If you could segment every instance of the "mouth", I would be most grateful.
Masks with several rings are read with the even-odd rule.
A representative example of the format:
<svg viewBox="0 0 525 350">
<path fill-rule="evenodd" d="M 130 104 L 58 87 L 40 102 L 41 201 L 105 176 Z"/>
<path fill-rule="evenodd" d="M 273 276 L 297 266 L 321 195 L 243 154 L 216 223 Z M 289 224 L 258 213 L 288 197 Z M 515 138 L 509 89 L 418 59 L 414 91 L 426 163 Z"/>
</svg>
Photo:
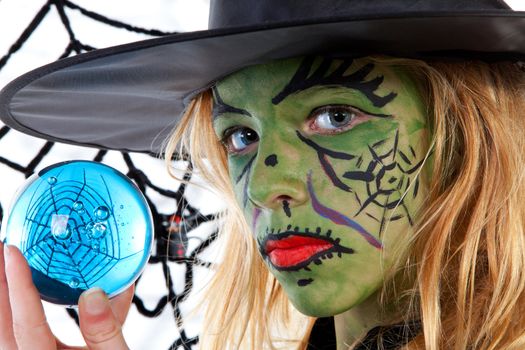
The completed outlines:
<svg viewBox="0 0 525 350">
<path fill-rule="evenodd" d="M 339 245 L 340 239 L 332 239 L 330 229 L 324 234 L 320 234 L 320 228 L 316 229 L 317 234 L 311 234 L 308 229 L 301 233 L 297 227 L 292 232 L 289 228 L 286 232 L 280 232 L 276 234 L 272 233 L 267 234 L 265 238 L 260 244 L 261 253 L 271 264 L 275 269 L 283 271 L 297 271 L 304 268 L 305 270 L 310 271 L 308 265 L 312 262 L 317 265 L 321 264 L 323 260 L 332 258 L 336 255 L 340 257 L 344 254 L 353 254 L 355 250 Z"/>
</svg>

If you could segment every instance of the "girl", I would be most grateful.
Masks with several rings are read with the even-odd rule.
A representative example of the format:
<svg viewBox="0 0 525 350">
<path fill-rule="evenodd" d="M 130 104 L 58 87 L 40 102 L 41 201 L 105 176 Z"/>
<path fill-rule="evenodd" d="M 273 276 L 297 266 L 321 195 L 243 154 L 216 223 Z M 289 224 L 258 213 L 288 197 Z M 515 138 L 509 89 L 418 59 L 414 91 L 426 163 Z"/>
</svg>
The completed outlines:
<svg viewBox="0 0 525 350">
<path fill-rule="evenodd" d="M 225 194 L 229 203 L 223 230 L 226 254 L 207 296 L 209 307 L 201 340 L 202 348 L 255 347 L 265 344 L 306 344 L 308 331 L 289 327 L 302 319 L 289 308 L 288 300 L 303 314 L 319 317 L 335 315 L 338 348 L 347 348 L 352 344 L 358 348 L 455 349 L 517 349 L 523 346 L 525 321 L 518 310 L 523 310 L 523 240 L 525 211 L 521 202 L 525 195 L 523 157 L 525 124 L 520 112 L 524 105 L 524 73 L 515 63 L 490 64 L 479 62 L 443 63 L 381 57 L 370 57 L 353 60 L 303 57 L 264 64 L 240 70 L 194 99 L 168 148 L 168 156 L 180 144 L 180 152 L 188 151 L 205 176 Z M 274 336 L 292 331 L 286 338 Z M 209 168 L 200 159 L 209 160 Z"/>
<path fill-rule="evenodd" d="M 166 159 L 187 154 L 210 182 L 224 193 L 229 208 L 221 219 L 221 235 L 225 253 L 204 302 L 208 312 L 201 339 L 201 349 L 248 348 L 306 348 L 315 318 L 335 316 L 336 340 L 339 349 L 521 349 L 525 345 L 524 292 L 525 243 L 524 170 L 524 74 L 518 60 L 525 55 L 523 14 L 510 11 L 497 1 L 461 2 L 368 2 L 352 1 L 306 2 L 300 7 L 284 1 L 230 3 L 224 0 L 213 5 L 210 24 L 216 31 L 179 36 L 99 51 L 42 68 L 6 87 L 1 100 L 7 122 L 49 139 L 109 148 L 144 151 L 159 150 L 156 141 L 185 98 L 186 108 L 166 146 Z M 54 348 L 63 346 L 51 335 L 21 253 L 13 248 L 5 249 L 9 287 L 0 278 L 2 347 Z M 111 309 L 101 290 L 90 290 L 79 301 L 81 328 L 90 349 L 118 349 L 127 347 L 120 331 L 130 293 L 118 298 Z M 61 128 L 57 115 L 67 116 L 75 121 Z M 50 85 L 61 98 L 60 105 L 48 93 Z M 87 133 L 85 125 L 97 125 L 97 134 Z M 87 91 L 86 98 L 72 97 Z"/>
</svg>

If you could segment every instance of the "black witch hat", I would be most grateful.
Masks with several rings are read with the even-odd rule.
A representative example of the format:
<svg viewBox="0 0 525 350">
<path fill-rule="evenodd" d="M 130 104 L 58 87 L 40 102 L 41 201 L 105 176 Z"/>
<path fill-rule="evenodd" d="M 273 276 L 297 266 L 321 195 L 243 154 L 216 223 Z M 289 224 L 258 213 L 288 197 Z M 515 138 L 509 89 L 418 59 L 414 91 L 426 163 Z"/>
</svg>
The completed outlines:
<svg viewBox="0 0 525 350">
<path fill-rule="evenodd" d="M 326 54 L 342 56 L 358 56 L 376 54 L 427 59 L 525 60 L 525 12 L 512 11 L 504 2 L 496 0 L 218 0 L 212 0 L 210 13 L 209 30 L 172 35 L 94 51 L 58 61 L 25 74 L 7 85 L 0 95 L 0 116 L 6 124 L 25 133 L 55 141 L 126 151 L 158 152 L 163 140 L 180 118 L 186 104 L 196 93 L 209 87 L 217 80 L 244 67 L 277 59 L 301 55 Z"/>
</svg>

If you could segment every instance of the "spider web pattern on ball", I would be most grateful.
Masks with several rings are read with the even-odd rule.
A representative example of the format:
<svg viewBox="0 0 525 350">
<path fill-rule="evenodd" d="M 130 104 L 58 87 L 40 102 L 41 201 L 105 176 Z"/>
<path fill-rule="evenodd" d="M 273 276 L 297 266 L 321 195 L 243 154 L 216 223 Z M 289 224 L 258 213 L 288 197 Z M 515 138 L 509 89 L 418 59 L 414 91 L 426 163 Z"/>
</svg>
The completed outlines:
<svg viewBox="0 0 525 350">
<path fill-rule="evenodd" d="M 44 256 L 48 260 L 34 261 L 41 272 L 58 280 L 69 279 L 69 283 L 72 287 L 86 289 L 97 281 L 114 266 L 117 261 L 126 258 L 120 256 L 121 247 L 115 247 L 114 242 L 120 242 L 118 228 L 112 219 L 109 226 L 97 221 L 101 219 L 107 219 L 107 215 L 103 214 L 96 218 L 95 212 L 106 212 L 114 205 L 110 202 L 105 204 L 105 199 L 98 194 L 96 190 L 87 184 L 84 173 L 83 182 L 72 180 L 50 184 L 47 190 L 37 198 L 33 198 L 30 202 L 26 219 L 27 225 L 35 224 L 39 231 L 32 241 L 27 241 L 22 251 L 42 251 Z M 101 238 L 97 241 L 98 245 L 84 243 L 83 238 L 90 226 Z M 71 244 L 50 244 L 49 240 L 54 240 L 54 236 L 63 236 L 71 239 Z M 75 223 L 70 227 L 63 227 L 61 223 L 63 217 L 66 223 Z M 110 199 L 112 195 L 106 185 L 106 190 Z M 109 239 L 115 235 L 117 240 Z M 75 199 L 69 196 L 75 193 Z M 102 201 L 105 206 L 98 206 Z M 43 256 L 35 254 L 36 258 Z M 53 177 L 54 181 L 59 180 Z"/>
</svg>

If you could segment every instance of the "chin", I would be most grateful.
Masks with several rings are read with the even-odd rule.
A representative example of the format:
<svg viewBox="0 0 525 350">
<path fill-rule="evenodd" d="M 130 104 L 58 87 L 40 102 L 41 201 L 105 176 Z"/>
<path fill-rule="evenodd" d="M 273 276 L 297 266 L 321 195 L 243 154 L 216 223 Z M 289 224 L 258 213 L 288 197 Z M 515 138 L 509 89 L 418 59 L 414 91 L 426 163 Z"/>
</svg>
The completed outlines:
<svg viewBox="0 0 525 350">
<path fill-rule="evenodd" d="M 305 315 L 315 317 L 324 317 L 331 316 L 342 313 L 352 308 L 362 302 L 362 298 L 352 296 L 353 293 L 345 293 L 333 291 L 333 293 L 326 293 L 320 292 L 317 286 L 313 283 L 311 286 L 301 287 L 292 286 L 281 283 L 288 298 L 294 307 L 300 312 Z"/>
<path fill-rule="evenodd" d="M 320 275 L 314 276 L 305 275 L 301 276 L 294 276 L 280 273 L 282 274 L 275 274 L 288 298 L 294 307 L 300 312 L 305 315 L 315 317 L 326 317 L 340 314 L 353 308 L 359 305 L 369 298 L 381 288 L 381 281 L 370 281 L 358 283 L 341 283 L 341 279 L 336 279 L 337 283 L 332 279 L 322 278 Z M 305 286 L 299 286 L 297 282 L 300 278 L 313 279 L 313 281 Z"/>
<path fill-rule="evenodd" d="M 313 317 L 324 317 L 333 316 L 344 312 L 350 309 L 356 305 L 356 303 L 348 303 L 345 305 L 331 305 L 328 303 L 318 302 L 314 302 L 310 299 L 298 298 L 289 298 L 293 306 L 300 312 L 305 315 Z"/>
</svg>

